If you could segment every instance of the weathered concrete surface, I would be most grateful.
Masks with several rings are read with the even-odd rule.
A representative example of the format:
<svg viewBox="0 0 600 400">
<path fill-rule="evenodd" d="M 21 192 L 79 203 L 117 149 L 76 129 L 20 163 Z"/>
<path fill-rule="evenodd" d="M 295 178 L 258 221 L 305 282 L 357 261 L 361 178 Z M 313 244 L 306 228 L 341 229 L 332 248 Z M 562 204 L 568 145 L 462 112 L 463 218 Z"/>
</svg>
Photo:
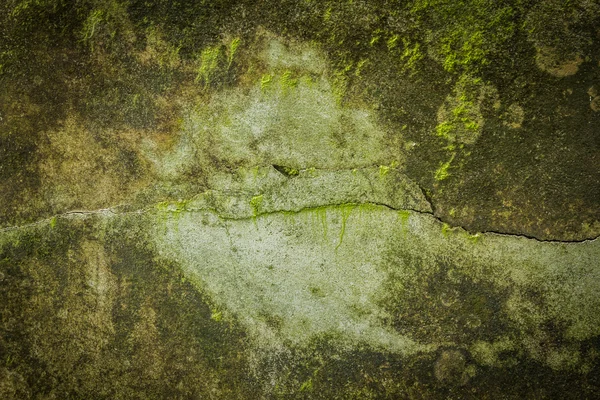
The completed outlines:
<svg viewBox="0 0 600 400">
<path fill-rule="evenodd" d="M 595 339 L 600 331 L 599 300 L 598 240 L 567 244 L 493 234 L 470 234 L 461 229 L 451 229 L 426 212 L 396 210 L 371 203 L 322 206 L 254 214 L 251 197 L 219 197 L 223 208 L 218 212 L 210 206 L 214 192 L 188 202 L 163 203 L 143 211 L 67 214 L 29 227 L 4 233 L 2 243 L 3 351 L 7 354 L 3 394 L 22 399 L 41 391 L 52 397 L 68 392 L 75 397 L 190 397 L 249 398 L 293 395 L 303 397 L 421 396 L 474 395 L 554 396 L 564 383 L 582 385 L 579 393 L 593 393 L 595 385 L 587 379 L 597 371 L 598 355 Z M 43 377 L 29 383 L 23 378 L 38 374 Z M 497 380 L 511 384 L 498 392 Z M 351 377 L 336 377 L 338 367 Z M 512 377 L 523 367 L 526 375 Z"/>
<path fill-rule="evenodd" d="M 0 399 L 96 398 L 125 399 L 178 398 L 594 398 L 600 390 L 600 268 L 600 7 L 594 2 L 450 2 L 417 0 L 404 2 L 195 2 L 96 0 L 67 2 L 15 0 L 0 4 L 0 350 Z"/>
</svg>

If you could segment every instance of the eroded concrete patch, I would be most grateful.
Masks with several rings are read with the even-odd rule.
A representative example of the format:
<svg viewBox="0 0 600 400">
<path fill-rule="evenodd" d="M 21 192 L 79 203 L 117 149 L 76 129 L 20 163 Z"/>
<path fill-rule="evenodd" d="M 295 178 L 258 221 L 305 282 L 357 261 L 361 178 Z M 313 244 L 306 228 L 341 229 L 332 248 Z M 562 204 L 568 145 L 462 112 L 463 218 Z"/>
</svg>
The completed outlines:
<svg viewBox="0 0 600 400">
<path fill-rule="evenodd" d="M 429 214 L 407 211 L 395 211 L 383 206 L 364 204 L 347 204 L 304 209 L 297 212 L 272 212 L 268 214 L 224 216 L 205 210 L 190 211 L 170 209 L 153 235 L 162 256 L 176 260 L 197 283 L 215 295 L 221 304 L 243 320 L 258 339 L 302 343 L 319 334 L 337 333 L 353 340 L 356 345 L 363 343 L 390 351 L 408 354 L 445 345 L 468 348 L 475 346 L 477 355 L 487 345 L 511 337 L 511 347 L 558 369 L 576 366 L 581 369 L 587 361 L 580 358 L 576 343 L 595 337 L 600 330 L 600 321 L 594 311 L 599 305 L 595 295 L 600 277 L 594 261 L 599 253 L 597 240 L 576 244 L 563 244 L 492 234 L 470 235 L 460 229 L 451 229 Z M 542 350 L 547 334 L 557 340 L 553 351 Z M 572 362 L 554 360 L 562 351 L 574 354 Z M 547 333 L 545 323 L 561 324 L 561 331 Z M 428 320 L 435 332 L 423 327 Z M 412 339 L 427 347 L 415 346 Z M 495 358 L 489 354 L 485 362 Z"/>
<path fill-rule="evenodd" d="M 207 103 L 189 105 L 183 121 L 180 139 L 171 151 L 160 153 L 152 142 L 148 141 L 145 148 L 149 157 L 166 178 L 172 179 L 189 170 L 200 166 L 207 169 L 275 164 L 297 169 L 348 169 L 391 164 L 398 166 L 403 162 L 403 155 L 396 150 L 402 137 L 389 134 L 378 124 L 372 110 L 342 106 L 333 81 L 325 66 L 326 58 L 317 49 L 305 44 L 286 44 L 275 38 L 271 38 L 261 45 L 258 59 L 253 62 L 261 66 L 259 75 L 252 65 L 241 79 L 247 84 L 214 94 Z"/>
</svg>

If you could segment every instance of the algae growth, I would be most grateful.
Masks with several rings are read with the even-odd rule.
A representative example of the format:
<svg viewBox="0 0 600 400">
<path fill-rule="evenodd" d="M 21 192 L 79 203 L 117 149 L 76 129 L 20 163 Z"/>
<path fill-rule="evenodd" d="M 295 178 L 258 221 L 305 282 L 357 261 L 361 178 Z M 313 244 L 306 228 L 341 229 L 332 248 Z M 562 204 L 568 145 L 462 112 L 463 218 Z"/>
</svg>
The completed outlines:
<svg viewBox="0 0 600 400">
<path fill-rule="evenodd" d="M 600 6 L 591 1 L 437 1 L 308 1 L 16 0 L 0 4 L 0 355 L 0 397 L 10 399 L 45 398 L 238 398 L 593 398 L 600 390 L 600 362 L 598 304 L 599 213 L 598 104 Z"/>
</svg>

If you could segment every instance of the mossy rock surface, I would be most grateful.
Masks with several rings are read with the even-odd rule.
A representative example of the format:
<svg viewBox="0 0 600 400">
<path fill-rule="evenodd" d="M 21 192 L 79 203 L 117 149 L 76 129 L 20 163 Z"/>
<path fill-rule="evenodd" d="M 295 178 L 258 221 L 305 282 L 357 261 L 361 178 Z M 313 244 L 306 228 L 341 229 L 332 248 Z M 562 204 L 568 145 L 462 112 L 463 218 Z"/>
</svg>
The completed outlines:
<svg viewBox="0 0 600 400">
<path fill-rule="evenodd" d="M 593 398 L 600 390 L 599 302 L 600 270 L 600 5 L 589 1 L 354 1 L 10 0 L 0 4 L 0 396 L 7 399 L 384 398 Z"/>
</svg>

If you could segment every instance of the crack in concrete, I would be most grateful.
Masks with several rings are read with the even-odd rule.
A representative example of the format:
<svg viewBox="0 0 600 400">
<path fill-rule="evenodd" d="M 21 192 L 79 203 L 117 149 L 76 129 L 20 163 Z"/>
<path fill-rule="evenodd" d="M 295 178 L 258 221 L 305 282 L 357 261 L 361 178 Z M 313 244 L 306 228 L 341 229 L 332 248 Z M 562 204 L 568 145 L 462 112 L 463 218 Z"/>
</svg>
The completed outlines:
<svg viewBox="0 0 600 400">
<path fill-rule="evenodd" d="M 166 202 L 159 202 L 140 209 L 129 211 L 118 211 L 119 208 L 127 207 L 127 205 L 120 205 L 113 207 L 94 210 L 74 210 L 59 214 L 33 222 L 26 224 L 1 228 L 0 233 L 21 230 L 44 224 L 50 224 L 60 218 L 86 217 L 97 215 L 102 215 L 115 217 L 120 215 L 135 214 L 144 214 L 150 212 L 163 212 L 170 213 L 193 212 L 211 212 L 223 221 L 234 221 L 253 220 L 263 216 L 290 213 L 298 214 L 303 212 L 326 208 L 352 207 L 369 206 L 376 206 L 396 212 L 409 212 L 427 216 L 433 218 L 441 224 L 451 229 L 461 229 L 470 235 L 494 235 L 532 240 L 539 242 L 550 243 L 575 244 L 597 241 L 600 236 L 579 240 L 564 240 L 542 239 L 532 236 L 524 234 L 514 234 L 491 230 L 473 232 L 468 230 L 463 227 L 449 224 L 432 212 L 423 211 L 410 208 L 396 208 L 388 204 L 380 202 L 342 203 L 338 204 L 334 203 L 315 206 L 303 207 L 295 209 L 284 209 L 262 212 L 252 215 L 238 217 L 228 216 L 211 207 L 184 208 L 166 209 L 160 210 L 157 206 Z M 176 204 L 179 202 L 170 202 L 166 201 L 167 205 L 172 204 Z M 191 197 L 194 198 L 199 195 Z"/>
<path fill-rule="evenodd" d="M 234 218 L 223 215 L 216 209 L 208 207 L 192 209 L 188 208 L 169 210 L 161 210 L 165 212 L 179 212 L 210 211 L 223 220 L 236 220 L 255 219 L 259 216 L 282 213 L 296 213 L 323 208 L 329 208 L 345 206 L 373 205 L 383 207 L 396 212 L 407 211 L 429 216 L 451 229 L 461 229 L 471 235 L 486 234 L 523 238 L 542 242 L 571 244 L 572 243 L 583 243 L 597 240 L 600 235 L 593 238 L 574 240 L 542 239 L 535 236 L 521 233 L 512 233 L 493 230 L 477 231 L 472 231 L 460 225 L 454 225 L 445 221 L 436 214 L 436 207 L 429 192 L 418 182 L 407 177 L 408 180 L 412 181 L 422 194 L 424 200 L 432 211 L 426 211 L 410 208 L 396 208 L 386 203 L 371 201 L 355 203 L 326 204 L 297 208 L 276 210 L 267 212 L 261 212 L 251 216 Z M 158 204 L 174 204 L 178 202 L 168 200 L 149 205 L 143 208 L 131 211 L 119 211 L 119 209 L 129 207 L 129 204 L 122 204 L 112 207 L 95 210 L 73 210 L 58 214 L 30 223 L 0 228 L 0 233 L 30 228 L 41 224 L 48 223 L 59 218 L 68 218 L 72 216 L 107 215 L 115 216 L 127 214 L 142 214 L 152 210 L 157 210 Z M 310 173 L 310 171 L 328 172 L 351 171 L 359 171 L 367 180 L 373 191 L 375 191 L 370 177 L 365 174 L 366 170 L 379 168 L 383 166 L 376 164 L 354 168 L 337 168 L 333 169 L 327 168 L 296 168 L 299 173 Z M 196 194 L 187 200 L 193 200 L 204 194 L 215 192 L 230 195 L 248 195 L 249 192 L 241 192 L 221 191 L 212 189 Z M 272 168 L 281 173 L 273 164 L 266 164 L 256 167 L 261 168 Z M 399 168 L 390 166 L 387 169 L 401 172 Z M 293 179 L 297 176 L 285 176 L 289 179 Z M 284 168 L 292 168 L 288 166 L 280 166 Z"/>
<path fill-rule="evenodd" d="M 432 217 L 440 223 L 449 227 L 449 229 L 461 229 L 471 235 L 494 235 L 528 239 L 539 242 L 560 243 L 569 244 L 591 242 L 600 238 L 600 235 L 592 238 L 577 240 L 567 240 L 545 239 L 541 239 L 531 235 L 523 234 L 515 234 L 492 230 L 478 231 L 471 231 L 459 225 L 452 225 L 446 222 L 440 217 L 435 214 L 435 209 L 432 203 L 428 201 L 432 208 L 433 212 L 427 212 L 411 209 L 396 209 L 386 204 L 378 203 L 369 203 L 372 204 L 379 205 L 398 212 L 401 211 L 408 211 L 424 215 L 427 215 Z"/>
<path fill-rule="evenodd" d="M 541 239 L 535 236 L 521 233 L 512 233 L 493 230 L 477 231 L 472 231 L 460 225 L 454 225 L 450 224 L 437 215 L 436 214 L 436 206 L 431 197 L 430 193 L 416 181 L 414 181 L 416 186 L 419 188 L 424 198 L 431 208 L 432 212 L 422 212 L 425 214 L 429 214 L 434 217 L 438 221 L 448 226 L 452 229 L 459 228 L 472 235 L 481 234 L 493 234 L 502 236 L 519 237 L 534 240 L 539 242 L 562 243 L 582 243 L 595 241 L 596 239 L 600 238 L 600 235 L 591 238 L 576 240 Z"/>
<path fill-rule="evenodd" d="M 298 209 L 283 210 L 279 210 L 261 213 L 254 216 L 237 218 L 225 217 L 219 214 L 217 210 L 208 208 L 200 209 L 184 210 L 187 211 L 210 211 L 214 213 L 220 218 L 224 220 L 246 220 L 256 218 L 260 216 L 287 213 L 300 213 L 304 211 L 309 211 L 324 208 L 331 208 L 349 206 L 373 205 L 388 209 L 395 212 L 401 212 L 406 211 L 431 217 L 440 223 L 447 226 L 450 230 L 457 229 L 461 229 L 470 235 L 494 235 L 518 238 L 522 238 L 539 242 L 554 243 L 572 244 L 592 242 L 600 238 L 600 236 L 592 238 L 577 240 L 565 240 L 541 239 L 534 236 L 523 234 L 514 234 L 491 230 L 473 232 L 458 225 L 452 225 L 446 222 L 432 212 L 428 212 L 410 208 L 396 208 L 385 203 L 377 202 L 364 202 L 360 203 L 325 204 L 312 207 L 306 207 Z"/>
<path fill-rule="evenodd" d="M 127 205 L 119 205 L 112 207 L 93 210 L 73 210 L 58 214 L 35 221 L 21 225 L 10 226 L 2 228 L 0 228 L 0 233 L 2 233 L 35 227 L 36 226 L 46 224 L 51 224 L 60 218 L 80 217 L 84 218 L 91 215 L 107 215 L 114 216 L 130 214 L 143 213 L 153 208 L 153 206 L 131 211 L 120 212 L 116 210 Z"/>
</svg>

